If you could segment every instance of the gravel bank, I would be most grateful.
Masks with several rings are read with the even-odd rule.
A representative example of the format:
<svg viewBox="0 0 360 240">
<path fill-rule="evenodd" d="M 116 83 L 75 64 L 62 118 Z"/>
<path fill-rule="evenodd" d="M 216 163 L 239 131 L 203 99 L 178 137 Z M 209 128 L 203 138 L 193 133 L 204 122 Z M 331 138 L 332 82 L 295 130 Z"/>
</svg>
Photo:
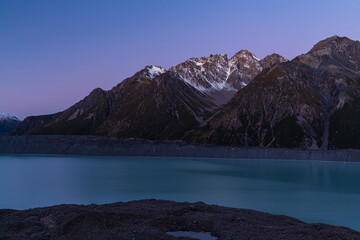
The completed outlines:
<svg viewBox="0 0 360 240">
<path fill-rule="evenodd" d="M 151 156 L 174 157 L 193 157 L 216 158 L 234 158 L 257 159 L 276 159 L 299 160 L 347 161 L 357 162 L 360 161 L 360 150 L 312 150 L 290 149 L 260 148 L 230 147 L 199 144 L 189 144 L 178 141 L 154 141 L 135 139 L 124 139 L 94 136 L 65 136 L 43 135 L 35 135 L 33 136 L 0 136 L 0 154 L 49 154 L 72 155 L 111 156 Z"/>
</svg>

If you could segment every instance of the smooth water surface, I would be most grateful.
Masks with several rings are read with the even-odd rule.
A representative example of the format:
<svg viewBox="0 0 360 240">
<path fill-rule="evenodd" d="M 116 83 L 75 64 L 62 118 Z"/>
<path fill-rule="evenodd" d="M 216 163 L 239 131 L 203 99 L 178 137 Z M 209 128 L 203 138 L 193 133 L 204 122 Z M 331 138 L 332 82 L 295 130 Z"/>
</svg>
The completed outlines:
<svg viewBox="0 0 360 240">
<path fill-rule="evenodd" d="M 164 158 L 136 157 L 76 157 L 21 155 L 0 155 L 0 208 L 24 209 L 66 203 L 88 204 L 93 202 L 98 204 L 149 198 L 164 199 L 180 201 L 202 201 L 210 204 L 253 209 L 278 214 L 282 214 L 295 217 L 307 222 L 321 222 L 346 226 L 360 231 L 360 163 L 300 161 L 260 160 L 220 159 Z"/>
</svg>

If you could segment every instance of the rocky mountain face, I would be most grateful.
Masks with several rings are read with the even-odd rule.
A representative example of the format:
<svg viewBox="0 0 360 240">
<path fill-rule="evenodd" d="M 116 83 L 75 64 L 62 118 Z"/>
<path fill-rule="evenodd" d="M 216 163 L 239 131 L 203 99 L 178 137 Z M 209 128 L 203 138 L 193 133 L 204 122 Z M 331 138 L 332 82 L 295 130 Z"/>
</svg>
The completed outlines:
<svg viewBox="0 0 360 240">
<path fill-rule="evenodd" d="M 130 78 L 126 79 L 109 91 L 105 91 L 101 89 L 95 89 L 83 100 L 63 112 L 52 115 L 33 117 L 26 118 L 16 129 L 13 133 L 18 135 L 27 134 L 54 134 L 77 135 L 97 135 L 123 137 L 131 137 L 151 139 L 180 139 L 184 132 L 199 125 L 217 106 L 207 95 L 199 91 L 179 78 L 178 74 L 153 66 L 148 66 Z"/>
<path fill-rule="evenodd" d="M 360 74 L 359 70 L 360 64 L 360 42 L 334 36 L 318 43 L 307 53 L 299 56 L 291 61 L 276 65 L 265 70 L 251 81 L 247 87 L 239 90 L 235 96 L 215 115 L 199 127 L 186 134 L 185 139 L 189 141 L 213 143 L 225 145 L 259 146 L 278 147 L 294 147 L 318 149 L 351 148 L 360 148 Z"/>
<path fill-rule="evenodd" d="M 235 93 L 240 89 L 244 87 L 257 75 L 265 68 L 287 61 L 286 59 L 277 54 L 270 55 L 261 60 L 247 50 L 241 50 L 228 60 L 227 54 L 215 55 L 211 55 L 208 57 L 192 58 L 180 64 L 170 68 L 169 71 L 175 72 L 179 74 L 180 78 L 198 90 L 212 97 L 218 105 L 228 102 Z"/>
<path fill-rule="evenodd" d="M 9 133 L 19 124 L 20 120 L 14 116 L 11 115 L 7 113 L 0 110 L 0 134 L 7 134 Z"/>
</svg>

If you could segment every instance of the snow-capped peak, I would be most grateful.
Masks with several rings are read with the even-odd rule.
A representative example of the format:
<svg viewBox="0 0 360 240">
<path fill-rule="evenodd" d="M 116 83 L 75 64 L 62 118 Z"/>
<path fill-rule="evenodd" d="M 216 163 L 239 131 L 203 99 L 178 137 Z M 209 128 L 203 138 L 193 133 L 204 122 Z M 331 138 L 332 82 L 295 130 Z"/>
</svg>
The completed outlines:
<svg viewBox="0 0 360 240">
<path fill-rule="evenodd" d="M 210 93 L 208 92 L 224 91 L 222 90 L 235 92 L 245 86 L 268 65 L 274 63 L 282 61 L 281 58 L 273 57 L 268 61 L 264 61 L 258 58 L 252 53 L 247 50 L 241 50 L 228 60 L 227 54 L 222 54 L 210 55 L 209 57 L 191 58 L 184 62 L 170 68 L 169 71 L 175 72 L 179 74 L 180 78 L 200 91 Z"/>
<path fill-rule="evenodd" d="M 234 55 L 238 55 L 240 57 L 248 58 L 252 58 L 258 61 L 262 60 L 258 58 L 257 59 L 256 55 L 255 55 L 247 50 L 242 50 L 240 51 L 236 54 Z"/>
<path fill-rule="evenodd" d="M 162 74 L 166 72 L 166 70 L 159 66 L 154 66 L 150 65 L 152 66 L 146 66 L 147 71 L 148 69 L 149 77 L 152 79 L 157 76 Z"/>
<path fill-rule="evenodd" d="M 8 119 L 10 120 L 19 121 L 19 119 L 14 116 L 13 116 L 6 112 L 0 110 L 0 120 Z"/>
</svg>

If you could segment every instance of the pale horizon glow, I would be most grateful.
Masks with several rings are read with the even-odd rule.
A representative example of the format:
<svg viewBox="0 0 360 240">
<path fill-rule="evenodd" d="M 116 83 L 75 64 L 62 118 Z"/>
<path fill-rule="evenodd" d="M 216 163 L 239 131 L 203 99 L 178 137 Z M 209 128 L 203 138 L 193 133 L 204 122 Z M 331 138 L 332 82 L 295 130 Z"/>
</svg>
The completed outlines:
<svg viewBox="0 0 360 240">
<path fill-rule="evenodd" d="M 226 54 L 230 57 L 244 48 L 261 58 L 273 53 L 277 53 L 290 60 L 296 56 L 308 52 L 318 41 L 334 35 L 345 36 L 355 40 L 360 40 L 360 34 L 358 30 L 360 2 L 352 0 L 335 1 L 291 0 L 256 0 L 252 1 L 236 0 L 219 1 L 211 0 L 184 0 L 180 1 L 154 0 L 149 1 L 133 0 L 116 1 L 84 0 L 55 0 L 51 1 L 39 0 L 0 0 L 0 109 L 23 119 L 27 116 L 53 113 L 64 110 L 82 99 L 97 87 L 108 90 L 147 65 L 161 66 L 166 69 L 193 57 L 209 56 L 211 54 Z"/>
</svg>

